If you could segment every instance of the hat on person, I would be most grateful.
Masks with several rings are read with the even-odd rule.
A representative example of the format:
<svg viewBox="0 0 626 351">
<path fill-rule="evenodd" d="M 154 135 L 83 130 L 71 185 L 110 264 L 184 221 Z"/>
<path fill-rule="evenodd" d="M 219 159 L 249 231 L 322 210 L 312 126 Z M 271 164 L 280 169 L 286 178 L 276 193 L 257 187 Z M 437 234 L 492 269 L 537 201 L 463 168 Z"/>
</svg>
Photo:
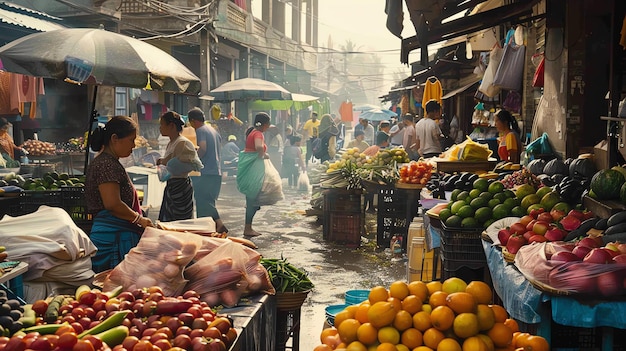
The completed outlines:
<svg viewBox="0 0 626 351">
<path fill-rule="evenodd" d="M 389 126 L 391 124 L 389 120 L 385 120 L 381 121 L 379 125 L 382 127 L 383 126 Z"/>
<path fill-rule="evenodd" d="M 229 135 L 228 137 L 228 141 L 236 141 L 237 139 L 235 135 Z"/>
<path fill-rule="evenodd" d="M 364 131 L 360 130 L 358 130 L 354 132 L 354 137 L 356 138 L 357 136 L 364 135 Z"/>
</svg>

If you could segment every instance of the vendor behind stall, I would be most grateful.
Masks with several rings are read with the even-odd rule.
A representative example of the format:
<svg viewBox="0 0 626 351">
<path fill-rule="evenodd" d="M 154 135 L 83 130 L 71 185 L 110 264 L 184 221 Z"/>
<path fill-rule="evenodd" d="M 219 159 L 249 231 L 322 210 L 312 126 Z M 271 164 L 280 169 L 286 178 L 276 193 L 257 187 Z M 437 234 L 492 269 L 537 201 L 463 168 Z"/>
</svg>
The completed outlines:
<svg viewBox="0 0 626 351">
<path fill-rule="evenodd" d="M 11 124 L 4 118 L 0 118 L 0 154 L 6 154 L 14 160 L 23 154 L 24 150 L 16 145 L 15 144 L 12 137 L 9 135 L 8 130 Z"/>
<path fill-rule="evenodd" d="M 498 147 L 498 155 L 501 161 L 509 161 L 515 163 L 519 163 L 520 161 L 521 146 L 520 135 L 521 131 L 516 120 L 509 111 L 502 109 L 495 113 L 496 116 L 495 125 L 500 135 Z"/>
<path fill-rule="evenodd" d="M 143 217 L 136 191 L 129 177 L 118 159 L 130 156 L 135 145 L 137 126 L 133 120 L 125 116 L 115 116 L 104 127 L 100 126 L 93 131 L 90 138 L 91 148 L 99 152 L 89 166 L 86 173 L 85 195 L 88 211 L 94 215 L 93 226 L 89 237 L 99 250 L 92 259 L 92 264 L 94 272 L 101 272 L 112 268 L 119 264 L 132 247 L 136 246 L 145 227 L 154 225 L 151 220 Z"/>
</svg>

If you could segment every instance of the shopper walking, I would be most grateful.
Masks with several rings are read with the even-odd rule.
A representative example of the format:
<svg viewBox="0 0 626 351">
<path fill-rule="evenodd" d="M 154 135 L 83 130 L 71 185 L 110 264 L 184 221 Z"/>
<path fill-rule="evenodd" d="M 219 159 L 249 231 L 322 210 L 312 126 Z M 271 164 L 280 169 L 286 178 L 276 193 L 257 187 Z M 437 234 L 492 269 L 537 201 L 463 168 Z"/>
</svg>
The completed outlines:
<svg viewBox="0 0 626 351">
<path fill-rule="evenodd" d="M 305 162 L 308 164 L 309 160 L 313 161 L 313 142 L 318 136 L 318 129 L 321 121 L 317 119 L 318 115 L 317 112 L 313 111 L 309 120 L 307 120 L 300 131 L 303 135 L 303 137 L 306 141 L 306 158 Z"/>
<path fill-rule="evenodd" d="M 204 166 L 200 172 L 200 176 L 191 176 L 193 186 L 196 211 L 196 217 L 211 217 L 214 221 L 216 225 L 216 231 L 219 233 L 227 233 L 228 231 L 222 220 L 216 207 L 216 201 L 218 198 L 221 190 L 222 176 L 220 154 L 221 156 L 221 137 L 217 130 L 205 122 L 205 116 L 202 110 L 196 107 L 190 110 L 187 115 L 190 125 L 195 129 L 198 148 L 197 152 L 200 160 Z"/>
<path fill-rule="evenodd" d="M 113 268 L 119 264 L 132 247 L 136 246 L 144 229 L 153 226 L 152 221 L 143 215 L 137 193 L 124 167 L 120 164 L 119 159 L 129 156 L 135 146 L 134 141 L 136 137 L 137 125 L 131 118 L 124 116 L 114 116 L 104 127 L 100 126 L 93 131 L 89 139 L 91 148 L 99 153 L 89 165 L 86 172 L 85 195 L 87 209 L 94 217 L 90 238 L 98 249 L 97 253 L 91 258 L 93 270 L 98 273 Z"/>
<path fill-rule="evenodd" d="M 419 121 L 415 126 L 416 140 L 416 146 L 419 153 L 423 158 L 429 158 L 439 156 L 442 151 L 441 140 L 443 135 L 438 125 L 438 121 L 441 116 L 441 105 L 436 100 L 432 99 L 425 104 L 426 116 Z"/>
</svg>

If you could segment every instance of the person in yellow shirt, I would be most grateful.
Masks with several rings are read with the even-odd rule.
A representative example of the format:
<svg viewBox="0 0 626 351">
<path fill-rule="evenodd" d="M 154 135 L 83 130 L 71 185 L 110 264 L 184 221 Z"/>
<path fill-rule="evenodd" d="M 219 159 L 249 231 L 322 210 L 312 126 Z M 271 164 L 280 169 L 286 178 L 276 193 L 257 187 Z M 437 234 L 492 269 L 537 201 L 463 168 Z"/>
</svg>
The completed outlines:
<svg viewBox="0 0 626 351">
<path fill-rule="evenodd" d="M 320 122 L 317 118 L 318 116 L 317 112 L 313 111 L 310 119 L 306 121 L 301 130 L 303 137 L 306 141 L 306 157 L 305 161 L 308 165 L 309 160 L 313 159 L 312 143 L 314 139 L 318 137 L 318 134 Z"/>
</svg>

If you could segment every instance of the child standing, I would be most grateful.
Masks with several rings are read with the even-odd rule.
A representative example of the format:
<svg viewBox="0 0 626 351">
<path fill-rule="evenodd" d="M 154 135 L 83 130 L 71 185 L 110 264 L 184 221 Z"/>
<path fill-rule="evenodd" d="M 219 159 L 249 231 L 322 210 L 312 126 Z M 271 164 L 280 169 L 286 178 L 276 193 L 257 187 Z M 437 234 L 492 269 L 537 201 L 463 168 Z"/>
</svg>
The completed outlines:
<svg viewBox="0 0 626 351">
<path fill-rule="evenodd" d="M 282 164 L 283 175 L 282 176 L 287 178 L 289 186 L 297 187 L 298 184 L 299 170 L 306 171 L 306 167 L 303 160 L 302 156 L 301 145 L 301 136 L 297 135 L 292 137 L 292 143 L 289 145 L 284 147 L 283 158 L 283 166 Z"/>
</svg>

